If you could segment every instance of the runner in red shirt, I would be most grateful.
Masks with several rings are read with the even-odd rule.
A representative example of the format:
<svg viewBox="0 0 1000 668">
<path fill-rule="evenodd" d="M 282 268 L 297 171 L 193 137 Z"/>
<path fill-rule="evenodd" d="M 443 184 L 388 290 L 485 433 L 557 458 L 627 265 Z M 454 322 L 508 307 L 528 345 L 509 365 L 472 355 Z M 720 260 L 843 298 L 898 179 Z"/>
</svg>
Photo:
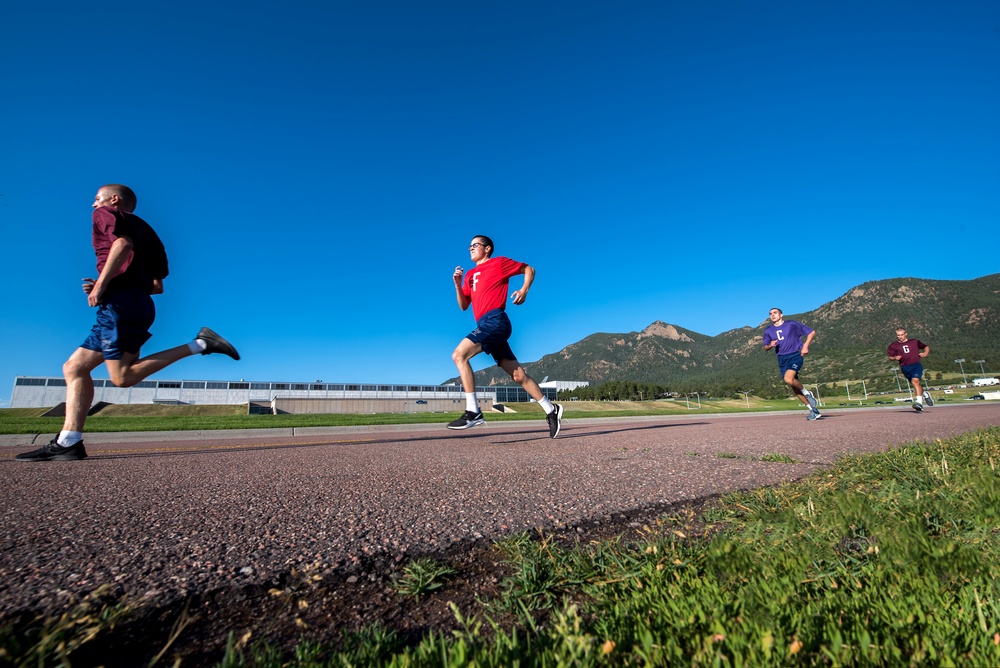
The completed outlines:
<svg viewBox="0 0 1000 668">
<path fill-rule="evenodd" d="M 476 266 L 467 272 L 460 266 L 456 268 L 453 275 L 459 308 L 465 311 L 471 304 L 477 327 L 459 343 L 451 356 L 458 369 L 466 397 L 466 410 L 462 417 L 448 424 L 448 429 L 467 429 L 485 423 L 475 393 L 475 381 L 470 359 L 481 352 L 489 354 L 545 411 L 551 438 L 556 438 L 560 432 L 563 406 L 550 402 L 538 385 L 524 370 L 517 360 L 508 343 L 513 328 L 505 311 L 510 277 L 524 275 L 523 285 L 510 296 L 515 305 L 523 304 L 535 276 L 535 270 L 525 263 L 515 261 L 505 257 L 492 257 L 494 247 L 491 238 L 481 235 L 473 238 L 469 251 Z"/>
</svg>

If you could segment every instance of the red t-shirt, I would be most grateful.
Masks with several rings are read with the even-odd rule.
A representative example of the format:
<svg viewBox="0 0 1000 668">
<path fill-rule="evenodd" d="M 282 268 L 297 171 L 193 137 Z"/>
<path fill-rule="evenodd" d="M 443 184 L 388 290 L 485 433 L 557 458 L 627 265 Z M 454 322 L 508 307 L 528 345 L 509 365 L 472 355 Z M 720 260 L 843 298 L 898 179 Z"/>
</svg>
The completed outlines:
<svg viewBox="0 0 1000 668">
<path fill-rule="evenodd" d="M 508 294 L 509 278 L 522 273 L 527 264 L 515 261 L 505 257 L 497 256 L 489 259 L 466 272 L 463 282 L 463 292 L 471 301 L 474 316 L 477 320 L 488 311 L 505 308 Z"/>
</svg>

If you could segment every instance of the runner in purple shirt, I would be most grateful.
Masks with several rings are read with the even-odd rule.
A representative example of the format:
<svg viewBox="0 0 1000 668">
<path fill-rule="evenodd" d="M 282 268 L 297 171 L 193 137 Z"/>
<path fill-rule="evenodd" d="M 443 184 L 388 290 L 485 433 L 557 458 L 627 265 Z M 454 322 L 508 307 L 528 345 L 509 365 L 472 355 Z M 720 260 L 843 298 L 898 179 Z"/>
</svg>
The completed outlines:
<svg viewBox="0 0 1000 668">
<path fill-rule="evenodd" d="M 814 330 L 797 321 L 785 321 L 781 310 L 773 307 L 768 314 L 772 323 L 763 334 L 763 350 L 775 349 L 778 359 L 779 367 L 783 380 L 791 389 L 797 398 L 810 409 L 808 420 L 815 420 L 822 417 L 817 407 L 816 399 L 799 381 L 798 374 L 803 364 L 803 356 L 809 353 L 809 345 L 817 334 Z"/>
</svg>

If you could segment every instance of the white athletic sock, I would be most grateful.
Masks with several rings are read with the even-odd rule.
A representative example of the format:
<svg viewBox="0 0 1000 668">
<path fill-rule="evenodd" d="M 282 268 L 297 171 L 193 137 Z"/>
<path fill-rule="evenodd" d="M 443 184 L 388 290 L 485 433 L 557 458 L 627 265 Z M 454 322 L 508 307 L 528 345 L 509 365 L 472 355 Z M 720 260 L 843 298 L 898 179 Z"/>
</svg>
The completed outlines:
<svg viewBox="0 0 1000 668">
<path fill-rule="evenodd" d="M 921 395 L 917 395 L 915 399 L 917 403 L 923 403 L 923 398 Z"/>
<path fill-rule="evenodd" d="M 542 407 L 546 414 L 552 413 L 555 409 L 551 402 L 547 397 L 544 397 L 536 402 Z"/>
<path fill-rule="evenodd" d="M 207 349 L 207 343 L 200 339 L 195 339 L 188 344 L 189 349 L 192 354 L 199 354 Z"/>
<path fill-rule="evenodd" d="M 480 411 L 476 394 L 474 393 L 466 393 L 466 410 L 477 414 L 481 412 Z"/>
<path fill-rule="evenodd" d="M 811 394 L 809 390 L 805 388 L 803 388 L 802 392 L 804 396 L 810 396 Z"/>
<path fill-rule="evenodd" d="M 62 430 L 57 438 L 57 444 L 63 447 L 69 447 L 76 444 L 82 440 L 82 432 Z"/>
</svg>

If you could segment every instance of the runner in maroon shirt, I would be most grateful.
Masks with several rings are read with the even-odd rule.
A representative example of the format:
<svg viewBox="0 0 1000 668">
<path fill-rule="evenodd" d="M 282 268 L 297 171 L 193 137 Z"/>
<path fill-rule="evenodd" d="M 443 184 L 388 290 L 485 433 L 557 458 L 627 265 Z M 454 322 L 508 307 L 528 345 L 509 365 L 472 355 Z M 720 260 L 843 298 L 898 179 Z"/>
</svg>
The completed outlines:
<svg viewBox="0 0 1000 668">
<path fill-rule="evenodd" d="M 887 352 L 888 358 L 899 362 L 902 373 L 911 383 L 915 391 L 915 398 L 912 406 L 918 412 L 922 412 L 925 400 L 928 407 L 933 406 L 933 400 L 927 390 L 922 389 L 921 382 L 923 371 L 921 360 L 929 354 L 930 347 L 918 340 L 908 338 L 905 328 L 897 328 L 895 332 L 898 340 L 889 345 Z"/>
<path fill-rule="evenodd" d="M 99 188 L 92 206 L 92 243 L 97 259 L 98 278 L 83 278 L 83 289 L 89 305 L 97 308 L 97 321 L 88 337 L 63 365 L 67 390 L 63 430 L 44 447 L 15 456 L 20 461 L 80 460 L 87 457 L 82 438 L 85 420 L 94 400 L 94 384 L 90 373 L 104 363 L 112 382 L 119 387 L 130 387 L 154 373 L 183 358 L 196 354 L 223 353 L 237 360 L 240 356 L 230 343 L 208 328 L 202 328 L 194 341 L 139 359 L 140 348 L 151 336 L 148 330 L 156 315 L 151 295 L 163 293 L 163 280 L 168 274 L 167 256 L 159 237 L 150 225 L 133 213 L 136 206 L 136 195 L 128 186 L 113 184 Z"/>
</svg>

